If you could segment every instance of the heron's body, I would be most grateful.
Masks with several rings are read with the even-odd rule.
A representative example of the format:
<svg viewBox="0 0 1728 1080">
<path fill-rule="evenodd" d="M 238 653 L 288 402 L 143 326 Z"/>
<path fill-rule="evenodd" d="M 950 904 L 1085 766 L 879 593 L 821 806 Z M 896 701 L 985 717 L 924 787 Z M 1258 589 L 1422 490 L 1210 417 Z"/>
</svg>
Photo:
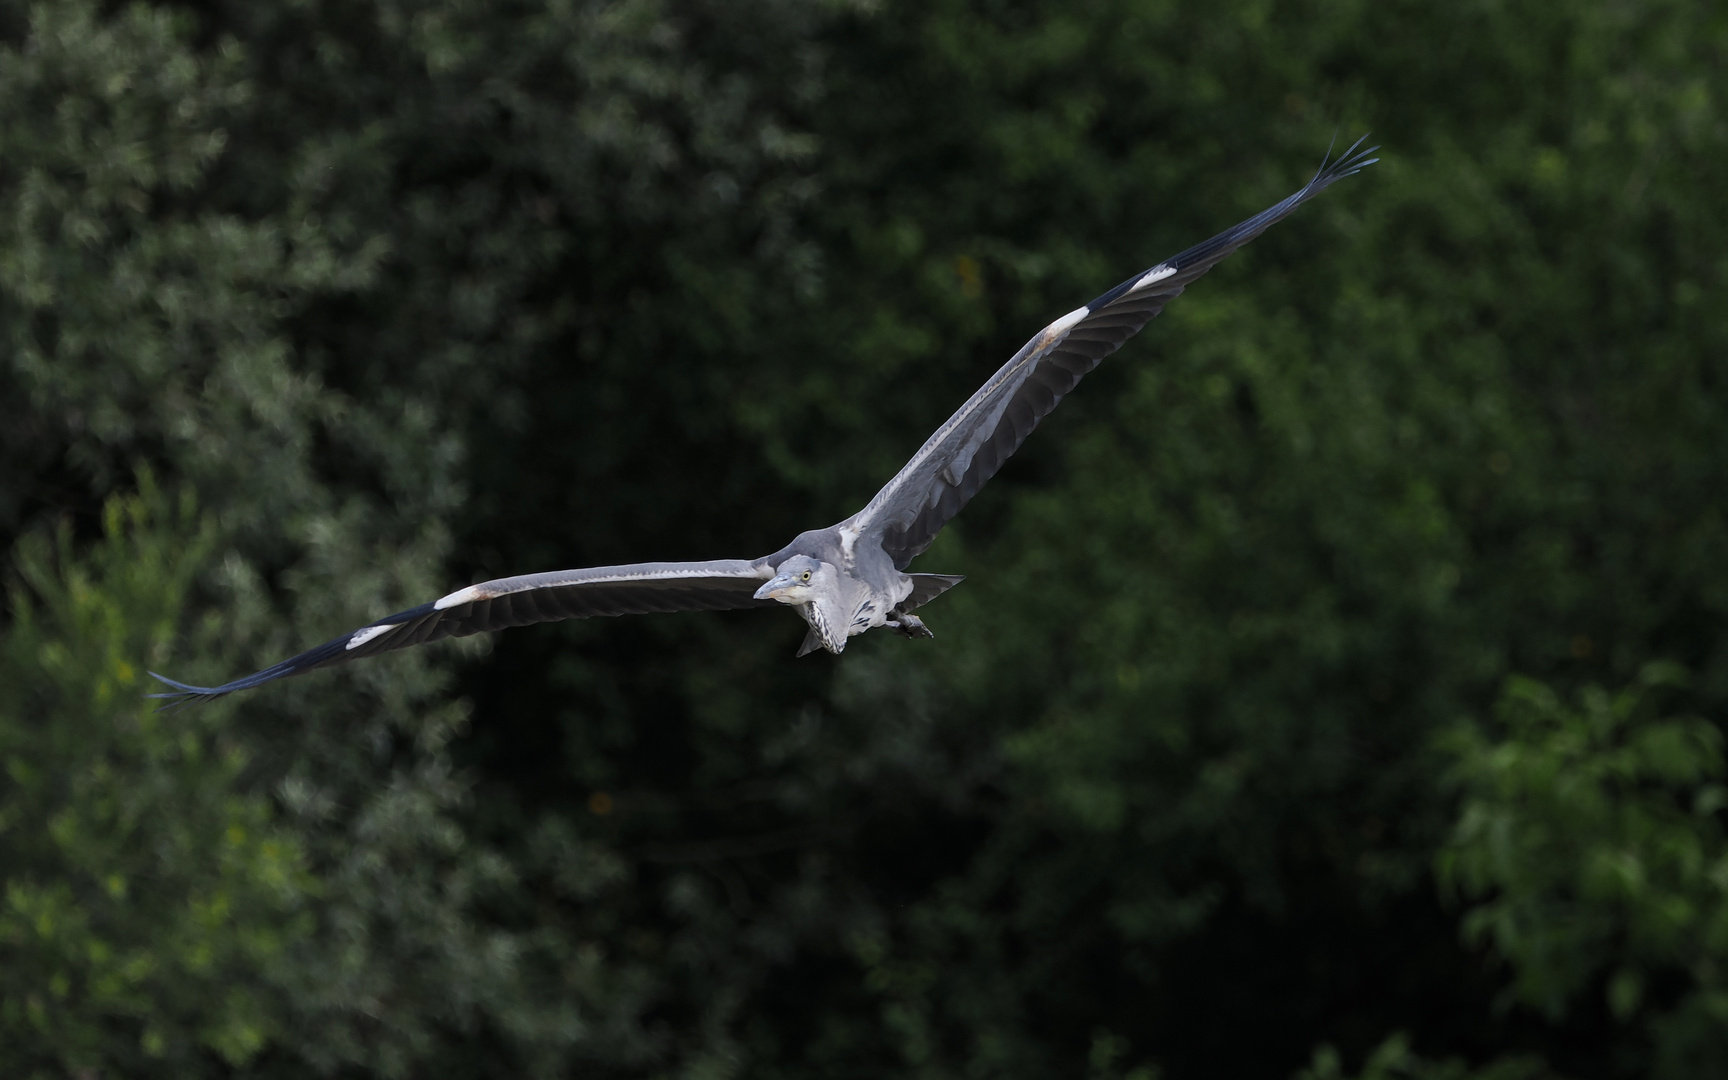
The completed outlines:
<svg viewBox="0 0 1728 1080">
<path fill-rule="evenodd" d="M 176 692 L 157 696 L 183 700 L 213 697 L 303 672 L 423 642 L 557 619 L 672 611 L 791 605 L 809 626 L 800 656 L 817 648 L 840 654 L 850 637 L 883 626 L 912 637 L 932 636 L 912 611 L 960 581 L 957 576 L 906 573 L 906 568 L 1080 379 L 1217 262 L 1331 184 L 1376 160 L 1354 147 L 1296 193 L 1230 229 L 1125 281 L 1041 330 L 944 423 L 861 511 L 835 526 L 802 533 L 783 549 L 761 559 L 681 563 L 649 563 L 551 572 L 484 582 L 385 618 L 251 675 L 214 687 L 196 687 L 159 677 Z"/>
<path fill-rule="evenodd" d="M 901 606 L 914 596 L 919 580 L 950 585 L 959 580 L 940 575 L 908 575 L 896 568 L 877 538 L 854 528 L 851 519 L 838 525 L 802 534 L 783 550 L 762 561 L 775 571 L 800 556 L 814 561 L 808 601 L 792 604 L 810 628 L 799 656 L 820 647 L 839 654 L 850 637 L 890 624 L 909 636 L 928 636 L 923 624 Z M 766 594 L 773 589 L 766 585 L 759 591 Z M 912 607 L 930 597 L 919 597 Z"/>
</svg>

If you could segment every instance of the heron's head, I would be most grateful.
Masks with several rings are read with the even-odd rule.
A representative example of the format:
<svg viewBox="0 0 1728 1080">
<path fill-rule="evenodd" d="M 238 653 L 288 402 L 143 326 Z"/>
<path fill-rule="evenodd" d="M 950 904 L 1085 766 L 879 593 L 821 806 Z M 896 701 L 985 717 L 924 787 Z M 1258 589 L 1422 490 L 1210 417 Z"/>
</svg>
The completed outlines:
<svg viewBox="0 0 1728 1080">
<path fill-rule="evenodd" d="M 754 595 L 759 599 L 772 599 L 788 605 L 799 605 L 811 602 L 814 598 L 824 564 L 808 556 L 798 555 L 787 560 L 776 567 L 776 576 L 758 589 Z"/>
</svg>

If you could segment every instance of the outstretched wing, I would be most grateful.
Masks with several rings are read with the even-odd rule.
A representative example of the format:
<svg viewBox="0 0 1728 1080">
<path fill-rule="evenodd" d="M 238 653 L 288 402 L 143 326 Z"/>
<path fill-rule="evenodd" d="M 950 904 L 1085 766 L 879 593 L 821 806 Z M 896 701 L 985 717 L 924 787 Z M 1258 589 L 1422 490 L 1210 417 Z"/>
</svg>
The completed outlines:
<svg viewBox="0 0 1728 1080">
<path fill-rule="evenodd" d="M 174 691 L 150 696 L 177 702 L 214 697 L 297 674 L 435 640 L 555 620 L 648 613 L 775 606 L 777 601 L 755 599 L 753 593 L 775 573 L 766 561 L 726 560 L 688 563 L 654 563 L 549 572 L 494 580 L 464 588 L 433 602 L 385 618 L 260 671 L 216 687 L 194 687 L 151 673 Z"/>
<path fill-rule="evenodd" d="M 1335 161 L 1327 161 L 1304 187 L 1268 209 L 1126 281 L 1044 328 L 948 419 L 898 473 L 849 524 L 861 532 L 878 532 L 884 549 L 900 570 L 929 546 L 938 532 L 981 488 L 1078 381 L 1156 315 L 1188 285 L 1232 252 L 1335 182 L 1374 162 L 1375 147 L 1359 150 L 1361 139 Z"/>
</svg>

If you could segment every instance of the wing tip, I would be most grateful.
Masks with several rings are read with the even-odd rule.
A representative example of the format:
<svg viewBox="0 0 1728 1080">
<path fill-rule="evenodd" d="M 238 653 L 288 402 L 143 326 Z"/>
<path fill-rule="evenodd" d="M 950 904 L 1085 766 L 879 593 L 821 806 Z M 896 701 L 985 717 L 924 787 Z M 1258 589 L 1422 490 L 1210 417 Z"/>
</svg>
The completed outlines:
<svg viewBox="0 0 1728 1080">
<path fill-rule="evenodd" d="M 1376 157 L 1370 157 L 1380 149 L 1379 143 L 1362 149 L 1362 144 L 1368 140 L 1370 134 L 1365 132 L 1334 160 L 1330 144 L 1316 175 L 1307 186 L 1307 192 L 1316 192 L 1338 180 L 1355 174 L 1380 160 Z"/>
<path fill-rule="evenodd" d="M 155 711 L 160 712 L 170 711 L 192 703 L 210 700 L 230 692 L 226 687 L 201 687 L 188 684 L 169 678 L 153 671 L 148 671 L 149 675 L 171 688 L 170 692 L 149 693 L 143 696 L 148 699 L 164 700 L 164 704 L 158 707 Z"/>
<path fill-rule="evenodd" d="M 177 681 L 152 671 L 147 673 L 169 687 L 172 691 L 143 695 L 147 698 L 167 700 L 167 704 L 157 711 L 163 711 L 180 705 L 211 700 L 241 690 L 249 689 L 284 676 L 299 673 L 299 669 L 286 667 L 290 662 L 249 675 L 215 687 L 201 687 Z"/>
<path fill-rule="evenodd" d="M 1095 312 L 1140 289 L 1191 268 L 1194 263 L 1208 257 L 1220 242 L 1240 239 L 1242 243 L 1340 179 L 1353 175 L 1381 159 L 1371 156 L 1380 149 L 1379 144 L 1362 148 L 1370 134 L 1365 133 L 1334 159 L 1335 136 L 1313 178 L 1293 195 L 1228 230 L 1156 265 L 1149 270 L 1128 279 L 1093 300 L 1086 308 Z"/>
</svg>

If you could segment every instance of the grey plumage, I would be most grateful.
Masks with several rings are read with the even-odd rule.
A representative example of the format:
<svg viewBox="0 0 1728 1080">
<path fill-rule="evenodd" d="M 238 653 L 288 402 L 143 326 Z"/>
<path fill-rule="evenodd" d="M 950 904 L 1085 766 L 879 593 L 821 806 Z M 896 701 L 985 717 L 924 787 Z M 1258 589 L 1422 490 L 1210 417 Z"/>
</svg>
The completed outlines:
<svg viewBox="0 0 1728 1080">
<path fill-rule="evenodd" d="M 944 423 L 861 511 L 835 526 L 803 533 L 780 551 L 757 560 L 641 564 L 543 573 L 486 582 L 383 619 L 248 676 L 214 687 L 193 686 L 155 675 L 174 690 L 153 696 L 182 701 L 214 697 L 295 674 L 437 639 L 560 619 L 693 610 L 715 610 L 789 604 L 803 616 L 809 628 L 799 656 L 821 647 L 838 654 L 849 637 L 883 625 L 910 637 L 931 636 L 912 611 L 962 580 L 955 576 L 903 572 L 1081 378 L 1212 266 L 1327 187 L 1377 160 L 1359 141 L 1336 160 L 1324 162 L 1310 182 L 1272 207 L 1128 280 L 1041 330 Z"/>
</svg>

